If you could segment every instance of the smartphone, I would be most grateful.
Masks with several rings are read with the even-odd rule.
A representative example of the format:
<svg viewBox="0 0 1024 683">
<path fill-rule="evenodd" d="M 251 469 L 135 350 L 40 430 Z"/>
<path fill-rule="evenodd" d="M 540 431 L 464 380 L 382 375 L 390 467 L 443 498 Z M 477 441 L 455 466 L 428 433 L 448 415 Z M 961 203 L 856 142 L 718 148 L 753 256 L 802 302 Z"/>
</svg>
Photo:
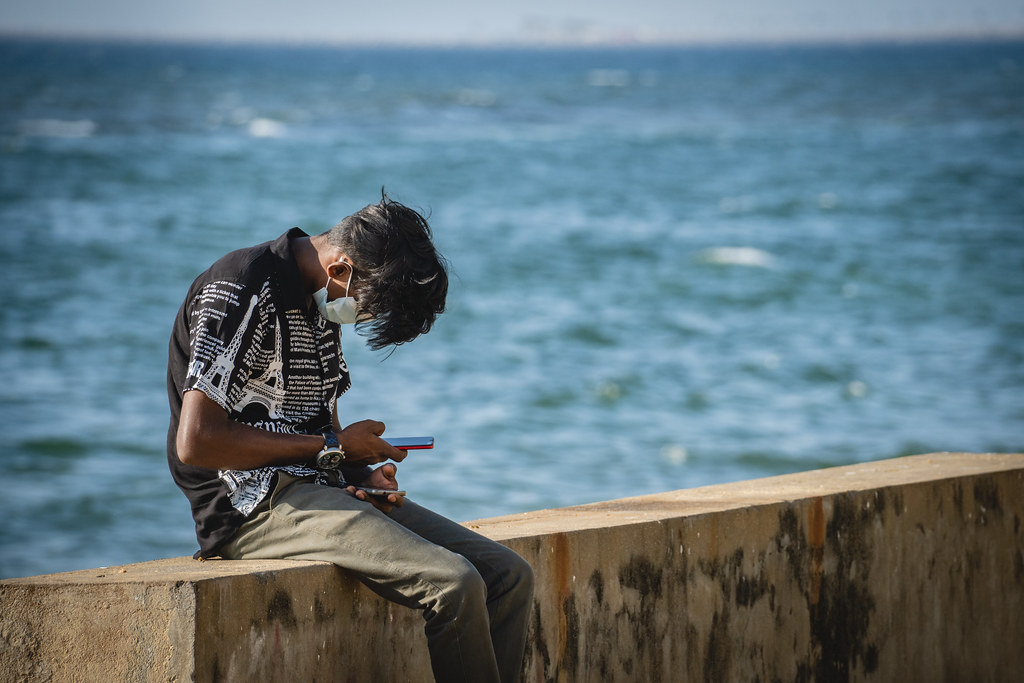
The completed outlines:
<svg viewBox="0 0 1024 683">
<path fill-rule="evenodd" d="M 434 437 L 430 436 L 422 437 L 381 437 L 387 442 L 394 447 L 401 450 L 428 449 L 433 448 L 434 442 Z"/>
<path fill-rule="evenodd" d="M 354 487 L 358 490 L 362 490 L 369 495 L 386 497 L 391 494 L 402 496 L 406 495 L 406 490 L 394 490 L 377 488 L 358 486 Z"/>
</svg>

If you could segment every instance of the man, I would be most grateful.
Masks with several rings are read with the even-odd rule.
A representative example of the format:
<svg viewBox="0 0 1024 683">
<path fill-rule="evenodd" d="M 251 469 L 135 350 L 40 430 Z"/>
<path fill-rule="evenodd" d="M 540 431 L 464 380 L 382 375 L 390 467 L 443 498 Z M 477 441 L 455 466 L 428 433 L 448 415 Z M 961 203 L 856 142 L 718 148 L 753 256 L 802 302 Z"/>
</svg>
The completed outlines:
<svg viewBox="0 0 1024 683">
<path fill-rule="evenodd" d="M 176 318 L 169 347 L 168 387 L 171 416 L 167 446 L 171 474 L 191 503 L 200 548 L 196 557 L 309 559 L 330 561 L 348 570 L 381 596 L 423 611 L 433 672 L 437 681 L 514 681 L 520 675 L 533 588 L 533 574 L 528 564 L 513 552 L 396 494 L 370 495 L 355 485 L 397 490 L 396 465 L 369 466 L 406 457 L 381 438 L 386 425 L 371 419 L 341 427 L 336 400 L 351 384 L 340 346 L 340 325 L 356 323 L 374 350 L 405 343 L 426 332 L 444 309 L 448 283 L 444 262 L 433 246 L 429 227 L 422 215 L 384 196 L 380 203 L 366 207 L 325 233 L 310 237 L 296 227 L 273 241 L 227 254 L 194 281 Z"/>
</svg>

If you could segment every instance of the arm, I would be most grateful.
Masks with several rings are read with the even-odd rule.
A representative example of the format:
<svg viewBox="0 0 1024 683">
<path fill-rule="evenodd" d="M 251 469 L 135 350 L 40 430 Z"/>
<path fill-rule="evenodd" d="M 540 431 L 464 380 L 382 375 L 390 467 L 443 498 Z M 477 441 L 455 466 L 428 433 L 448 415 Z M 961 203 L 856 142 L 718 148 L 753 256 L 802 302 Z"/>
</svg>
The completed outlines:
<svg viewBox="0 0 1024 683">
<path fill-rule="evenodd" d="M 274 465 L 309 463 L 323 447 L 323 438 L 319 435 L 298 435 L 271 432 L 233 421 L 221 407 L 199 390 L 185 391 L 176 439 L 177 456 L 184 464 L 212 469 L 228 469 L 245 470 Z M 390 458 L 401 461 L 406 455 L 378 437 L 384 432 L 384 424 L 373 420 L 363 420 L 338 431 L 339 439 L 350 463 L 375 464 Z"/>
</svg>

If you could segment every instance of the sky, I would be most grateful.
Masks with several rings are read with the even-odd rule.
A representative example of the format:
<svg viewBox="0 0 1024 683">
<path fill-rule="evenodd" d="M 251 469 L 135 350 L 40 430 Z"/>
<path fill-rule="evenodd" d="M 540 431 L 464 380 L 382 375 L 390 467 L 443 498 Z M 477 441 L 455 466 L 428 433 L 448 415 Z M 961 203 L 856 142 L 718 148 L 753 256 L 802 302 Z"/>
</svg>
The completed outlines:
<svg viewBox="0 0 1024 683">
<path fill-rule="evenodd" d="M 711 0 L 307 0 L 42 0 L 3 0 L 0 4 L 0 35 L 53 35 L 66 37 L 361 44 L 445 44 L 560 43 L 583 44 L 693 43 L 921 39 L 997 36 L 1024 37 L 1024 0 Z"/>
</svg>

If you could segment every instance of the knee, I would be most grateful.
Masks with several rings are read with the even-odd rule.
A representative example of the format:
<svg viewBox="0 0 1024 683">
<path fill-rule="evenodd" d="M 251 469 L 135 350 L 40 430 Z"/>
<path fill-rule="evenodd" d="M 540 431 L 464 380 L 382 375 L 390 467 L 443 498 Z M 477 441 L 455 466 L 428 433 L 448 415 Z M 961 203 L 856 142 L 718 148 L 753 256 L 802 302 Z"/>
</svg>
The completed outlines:
<svg viewBox="0 0 1024 683">
<path fill-rule="evenodd" d="M 452 596 L 457 603 L 463 603 L 467 601 L 483 603 L 487 591 L 485 581 L 472 563 L 458 555 L 455 567 L 451 570 L 447 579 L 447 588 L 445 592 Z"/>
<path fill-rule="evenodd" d="M 506 577 L 506 585 L 509 586 L 507 593 L 517 595 L 522 602 L 528 602 L 532 600 L 535 584 L 535 575 L 532 566 L 516 553 L 513 560 L 509 562 Z"/>
</svg>

